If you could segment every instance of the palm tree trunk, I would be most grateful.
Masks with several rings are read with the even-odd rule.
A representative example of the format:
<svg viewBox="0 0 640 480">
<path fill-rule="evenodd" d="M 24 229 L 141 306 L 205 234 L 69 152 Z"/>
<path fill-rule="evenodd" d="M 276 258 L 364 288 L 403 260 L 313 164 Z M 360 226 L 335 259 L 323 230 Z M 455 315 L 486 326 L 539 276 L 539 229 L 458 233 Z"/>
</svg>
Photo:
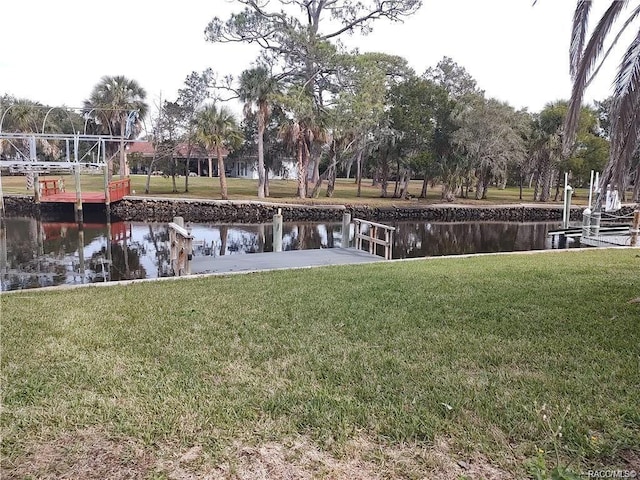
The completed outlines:
<svg viewBox="0 0 640 480">
<path fill-rule="evenodd" d="M 265 198 L 265 176 L 266 174 L 264 164 L 264 143 L 265 121 L 264 115 L 261 111 L 258 114 L 258 198 Z"/>
<path fill-rule="evenodd" d="M 302 139 L 298 139 L 297 144 L 297 157 L 298 179 L 298 198 L 306 198 L 306 171 L 303 158 L 303 151 L 304 145 Z"/>
<path fill-rule="evenodd" d="M 125 126 L 126 119 L 122 118 L 120 124 L 120 134 L 121 138 L 120 143 L 120 167 L 119 176 L 121 179 L 127 176 L 126 167 L 125 147 L 124 138 L 126 124 Z"/>
<path fill-rule="evenodd" d="M 314 165 L 312 181 L 314 184 L 318 181 L 320 176 L 319 169 L 319 164 L 320 162 L 318 157 L 317 154 L 313 160 L 314 164 Z"/>
<path fill-rule="evenodd" d="M 185 193 L 189 192 L 188 188 L 190 172 L 190 162 L 192 150 L 191 140 L 188 141 L 187 150 L 187 156 L 185 164 Z"/>
<path fill-rule="evenodd" d="M 219 177 L 220 181 L 221 197 L 224 201 L 228 199 L 227 186 L 226 175 L 223 155 L 222 153 L 222 149 L 219 145 L 217 148 L 217 154 Z"/>
</svg>

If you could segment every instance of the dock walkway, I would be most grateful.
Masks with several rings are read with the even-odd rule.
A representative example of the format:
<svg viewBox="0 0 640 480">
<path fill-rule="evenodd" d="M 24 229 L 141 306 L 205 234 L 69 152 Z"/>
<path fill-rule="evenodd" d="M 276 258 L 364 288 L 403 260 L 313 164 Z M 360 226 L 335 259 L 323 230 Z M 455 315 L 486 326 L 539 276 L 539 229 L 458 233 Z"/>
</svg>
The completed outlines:
<svg viewBox="0 0 640 480">
<path fill-rule="evenodd" d="M 191 274 L 243 272 L 312 267 L 320 266 L 358 264 L 377 262 L 385 262 L 384 258 L 352 248 L 330 248 L 328 249 L 299 250 L 246 254 L 236 254 L 221 256 L 194 256 L 191 263 Z"/>
</svg>

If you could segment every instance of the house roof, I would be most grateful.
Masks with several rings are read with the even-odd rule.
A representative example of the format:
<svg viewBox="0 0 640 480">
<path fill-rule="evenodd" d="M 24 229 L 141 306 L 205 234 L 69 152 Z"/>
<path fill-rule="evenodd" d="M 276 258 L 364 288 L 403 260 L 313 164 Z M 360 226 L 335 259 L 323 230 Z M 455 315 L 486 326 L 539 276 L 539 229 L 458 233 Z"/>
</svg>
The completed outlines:
<svg viewBox="0 0 640 480">
<path fill-rule="evenodd" d="M 139 142 L 134 142 L 128 143 L 126 149 L 128 153 L 133 153 L 148 154 L 152 155 L 154 152 L 154 148 L 152 142 L 141 141 L 137 141 Z"/>
</svg>

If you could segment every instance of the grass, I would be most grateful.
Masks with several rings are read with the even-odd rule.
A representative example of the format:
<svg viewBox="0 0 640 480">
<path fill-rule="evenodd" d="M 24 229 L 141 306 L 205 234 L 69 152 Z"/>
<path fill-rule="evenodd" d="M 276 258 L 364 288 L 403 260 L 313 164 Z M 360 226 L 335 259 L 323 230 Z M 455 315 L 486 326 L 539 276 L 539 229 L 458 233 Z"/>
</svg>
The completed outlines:
<svg viewBox="0 0 640 480">
<path fill-rule="evenodd" d="M 445 259 L 268 273 L 46 292 L 32 291 L 2 296 L 2 469 L 9 478 L 50 473 L 51 463 L 38 467 L 33 457 L 75 432 L 98 431 L 113 445 L 137 445 L 140 450 L 173 459 L 196 445 L 204 451 L 201 462 L 189 468 L 201 473 L 224 461 L 233 444 L 254 445 L 302 437 L 340 458 L 350 441 L 363 437 L 379 446 L 370 460 L 381 469 L 389 464 L 385 451 L 407 444 L 430 449 L 446 438 L 454 458 L 479 458 L 522 479 L 525 463 L 541 449 L 548 452 L 552 445 L 538 410 L 545 404 L 554 422 L 567 406 L 560 456 L 578 468 L 596 465 L 623 466 L 640 448 L 640 303 L 630 302 L 640 296 L 640 257 L 635 250 L 595 250 L 579 252 Z M 424 477 L 429 468 L 416 456 L 396 475 Z M 148 471 L 149 478 L 167 478 L 157 465 Z"/>
<path fill-rule="evenodd" d="M 380 187 L 371 187 L 371 180 L 363 180 L 361 197 L 357 197 L 357 190 L 353 180 L 337 179 L 335 192 L 332 198 L 325 197 L 326 181 L 318 198 L 302 200 L 296 197 L 297 185 L 295 180 L 270 180 L 270 196 L 268 200 L 291 203 L 336 204 L 367 204 L 373 206 L 415 206 L 442 202 L 440 195 L 440 186 L 429 188 L 427 199 L 419 199 L 423 181 L 415 180 L 410 182 L 409 192 L 414 198 L 407 200 L 388 198 L 380 198 Z M 172 179 L 159 176 L 151 176 L 150 196 L 156 197 L 220 199 L 219 178 L 193 177 L 189 179 L 189 193 L 184 193 L 184 177 L 178 178 L 176 184 L 178 192 L 172 192 Z M 503 190 L 490 187 L 487 200 L 457 199 L 457 203 L 485 205 L 490 204 L 501 204 L 533 202 L 533 189 L 523 189 L 523 200 L 519 200 L 519 188 L 511 187 Z M 257 200 L 256 189 L 256 180 L 228 178 L 229 200 Z M 16 194 L 27 194 L 24 176 L 2 176 L 2 186 L 5 193 Z M 82 175 L 82 191 L 101 191 L 104 187 L 103 175 Z M 143 194 L 146 181 L 146 175 L 132 175 L 132 189 L 139 195 Z M 576 189 L 572 201 L 574 205 L 586 205 L 588 197 L 588 189 Z M 74 180 L 72 176 L 63 176 L 68 192 L 74 189 Z M 389 192 L 393 193 L 393 182 L 389 187 Z M 58 176 L 49 176 L 48 178 L 61 178 Z"/>
</svg>

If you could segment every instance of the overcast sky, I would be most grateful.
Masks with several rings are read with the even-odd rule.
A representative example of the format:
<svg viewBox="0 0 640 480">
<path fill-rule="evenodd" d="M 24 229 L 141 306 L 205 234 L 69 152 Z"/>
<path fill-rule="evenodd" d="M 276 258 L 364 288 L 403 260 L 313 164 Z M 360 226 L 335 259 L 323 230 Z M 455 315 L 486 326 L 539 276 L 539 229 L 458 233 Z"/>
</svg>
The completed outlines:
<svg viewBox="0 0 640 480">
<path fill-rule="evenodd" d="M 160 2 L 156 0 L 111 0 L 101 3 L 84 0 L 5 0 L 2 7 L 3 21 L 0 30 L 0 92 L 54 106 L 79 107 L 103 75 L 124 75 L 138 81 L 147 91 L 149 101 L 155 104 L 162 93 L 162 99 L 173 99 L 189 73 L 211 67 L 221 74 L 237 74 L 249 66 L 256 55 L 255 48 L 237 45 L 212 44 L 204 40 L 204 28 L 215 15 L 225 18 L 238 6 L 231 0 L 188 0 Z M 534 8 L 531 0 L 424 0 L 422 9 L 403 23 L 390 23 L 383 19 L 375 24 L 373 33 L 366 37 L 347 37 L 344 42 L 363 51 L 380 51 L 404 56 L 419 74 L 446 55 L 466 68 L 488 95 L 510 103 L 513 107 L 539 111 L 548 102 L 568 97 L 570 93 L 568 66 L 568 48 L 574 0 L 539 0 Z M 609 95 L 615 70 L 623 52 L 616 52 L 588 91 L 587 100 L 603 99 Z M 609 4 L 610 0 L 596 0 L 593 19 Z"/>
</svg>

